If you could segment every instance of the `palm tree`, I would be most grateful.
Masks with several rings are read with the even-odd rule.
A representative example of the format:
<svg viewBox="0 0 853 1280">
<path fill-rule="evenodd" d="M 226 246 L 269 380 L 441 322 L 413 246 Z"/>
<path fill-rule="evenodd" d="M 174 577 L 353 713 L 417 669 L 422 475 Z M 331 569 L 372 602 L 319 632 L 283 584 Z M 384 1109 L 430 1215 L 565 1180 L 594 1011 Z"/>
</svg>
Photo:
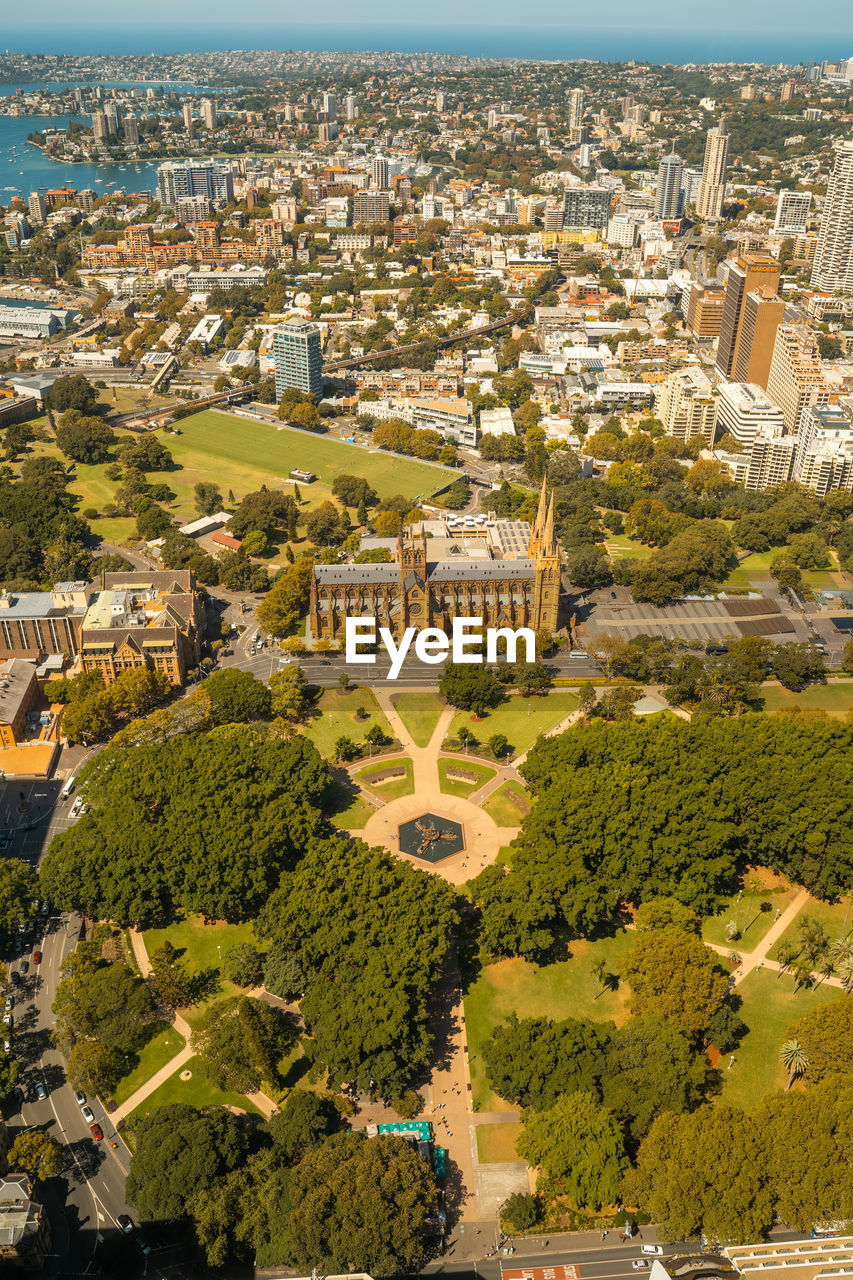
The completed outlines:
<svg viewBox="0 0 853 1280">
<path fill-rule="evenodd" d="M 810 1065 L 808 1056 L 797 1039 L 789 1039 L 784 1042 L 780 1050 L 780 1059 L 788 1074 L 788 1079 L 786 1090 L 790 1088 L 794 1080 L 804 1074 Z"/>
<path fill-rule="evenodd" d="M 781 968 L 777 971 L 777 980 L 786 969 L 792 964 L 798 953 L 797 949 L 792 943 L 781 943 L 778 949 L 778 960 Z"/>
<path fill-rule="evenodd" d="M 853 987 L 853 954 L 837 962 L 837 974 L 842 983 L 845 992 L 849 993 Z"/>
<path fill-rule="evenodd" d="M 853 934 L 848 933 L 839 937 L 831 944 L 830 953 L 833 961 L 840 966 L 844 962 L 853 958 Z"/>
<path fill-rule="evenodd" d="M 791 968 L 794 979 L 793 991 L 795 994 L 801 986 L 809 987 L 812 982 L 812 974 L 811 967 L 806 960 L 798 960 Z"/>
<path fill-rule="evenodd" d="M 835 972 L 835 967 L 830 957 L 824 956 L 821 960 L 819 964 L 818 970 L 821 976 L 819 985 L 828 978 L 832 977 Z"/>
</svg>

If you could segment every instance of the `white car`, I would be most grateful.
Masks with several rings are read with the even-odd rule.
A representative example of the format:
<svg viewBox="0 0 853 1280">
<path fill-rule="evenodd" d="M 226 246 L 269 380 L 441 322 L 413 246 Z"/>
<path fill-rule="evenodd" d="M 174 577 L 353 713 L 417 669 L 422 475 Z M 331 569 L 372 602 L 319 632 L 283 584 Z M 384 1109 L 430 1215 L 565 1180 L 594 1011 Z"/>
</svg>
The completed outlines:
<svg viewBox="0 0 853 1280">
<path fill-rule="evenodd" d="M 651 1264 L 647 1259 L 634 1259 L 631 1264 L 633 1270 L 638 1271 L 649 1269 Z"/>
<path fill-rule="evenodd" d="M 81 1108 L 81 1113 L 88 1124 L 91 1124 L 95 1122 L 94 1113 L 88 1105 L 83 1105 Z"/>
<path fill-rule="evenodd" d="M 74 1095 L 76 1103 L 81 1107 L 85 1106 L 87 1099 L 86 1094 L 81 1091 L 76 1091 Z"/>
</svg>

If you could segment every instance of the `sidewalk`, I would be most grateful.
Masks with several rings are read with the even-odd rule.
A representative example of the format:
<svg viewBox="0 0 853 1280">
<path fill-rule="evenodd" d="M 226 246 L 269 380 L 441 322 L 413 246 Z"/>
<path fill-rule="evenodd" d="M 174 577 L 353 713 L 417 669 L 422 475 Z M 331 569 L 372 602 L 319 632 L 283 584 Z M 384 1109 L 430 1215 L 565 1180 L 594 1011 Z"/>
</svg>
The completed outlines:
<svg viewBox="0 0 853 1280">
<path fill-rule="evenodd" d="M 172 1011 L 167 1020 L 186 1040 L 186 1046 L 181 1050 L 110 1115 L 111 1120 L 115 1125 L 134 1110 L 195 1056 L 191 1044 L 192 1027 L 178 1012 Z M 143 936 L 136 927 L 131 927 L 128 931 L 134 955 L 141 974 L 147 981 L 152 971 Z M 261 1091 L 245 1095 L 251 1103 L 268 1118 L 278 1110 L 277 1105 Z"/>
</svg>

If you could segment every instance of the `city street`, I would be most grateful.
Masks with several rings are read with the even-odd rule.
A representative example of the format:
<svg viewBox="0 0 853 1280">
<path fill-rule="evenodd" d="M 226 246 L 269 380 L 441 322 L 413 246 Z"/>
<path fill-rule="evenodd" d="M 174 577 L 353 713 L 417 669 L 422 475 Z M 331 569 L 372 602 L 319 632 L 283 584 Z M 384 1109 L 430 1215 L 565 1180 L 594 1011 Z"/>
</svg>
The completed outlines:
<svg viewBox="0 0 853 1280">
<path fill-rule="evenodd" d="M 20 1107 L 12 1097 L 7 1100 L 5 1117 L 12 1140 L 25 1128 L 40 1127 L 63 1145 L 67 1158 L 65 1174 L 47 1185 L 46 1201 L 53 1239 L 53 1255 L 45 1272 L 50 1275 L 85 1270 L 100 1239 L 117 1230 L 117 1215 L 130 1212 L 124 1201 L 124 1185 L 130 1158 L 97 1098 L 87 1099 L 104 1134 L 104 1141 L 95 1141 L 65 1078 L 63 1057 L 49 1039 L 54 1020 L 51 1008 L 57 988 L 62 960 L 76 945 L 83 920 L 78 915 L 40 918 L 32 946 L 29 941 L 12 966 L 20 970 L 20 960 L 28 960 L 30 968 L 21 985 L 15 988 L 14 1053 L 22 1068 L 18 1083 L 26 1099 Z M 41 1080 L 48 1094 L 42 1102 L 35 1097 L 35 1086 Z M 34 947 L 43 951 L 39 967 L 31 961 Z"/>
</svg>

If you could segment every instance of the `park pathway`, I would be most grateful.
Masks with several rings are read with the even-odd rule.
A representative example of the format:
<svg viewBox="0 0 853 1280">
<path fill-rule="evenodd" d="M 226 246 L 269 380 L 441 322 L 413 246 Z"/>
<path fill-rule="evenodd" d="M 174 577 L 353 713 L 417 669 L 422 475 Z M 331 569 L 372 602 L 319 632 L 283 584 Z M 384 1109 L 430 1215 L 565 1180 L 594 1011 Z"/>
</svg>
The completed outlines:
<svg viewBox="0 0 853 1280">
<path fill-rule="evenodd" d="M 813 900 L 807 889 L 800 889 L 792 900 L 752 951 L 741 956 L 740 963 L 731 976 L 730 984 L 733 989 L 740 985 L 753 971 L 764 968 L 778 973 L 784 972 L 787 967 L 779 962 L 768 959 L 769 953 L 799 915 Z M 733 951 L 737 951 L 737 942 L 727 945 L 705 943 L 713 950 L 722 956 L 729 956 Z M 817 984 L 844 989 L 842 981 L 836 977 L 818 974 Z M 811 978 L 815 978 L 814 971 Z"/>
<path fill-rule="evenodd" d="M 115 1125 L 125 1118 L 148 1098 L 167 1080 L 186 1065 L 195 1055 L 190 1043 L 192 1029 L 189 1023 L 175 1011 L 163 1018 L 184 1037 L 186 1044 L 180 1051 L 142 1085 L 123 1103 L 112 1112 L 110 1118 Z M 147 981 L 151 977 L 152 969 L 142 933 L 134 926 L 128 931 L 134 956 L 141 975 Z M 249 1101 L 267 1118 L 277 1111 L 277 1105 L 262 1092 L 246 1094 Z"/>
</svg>

